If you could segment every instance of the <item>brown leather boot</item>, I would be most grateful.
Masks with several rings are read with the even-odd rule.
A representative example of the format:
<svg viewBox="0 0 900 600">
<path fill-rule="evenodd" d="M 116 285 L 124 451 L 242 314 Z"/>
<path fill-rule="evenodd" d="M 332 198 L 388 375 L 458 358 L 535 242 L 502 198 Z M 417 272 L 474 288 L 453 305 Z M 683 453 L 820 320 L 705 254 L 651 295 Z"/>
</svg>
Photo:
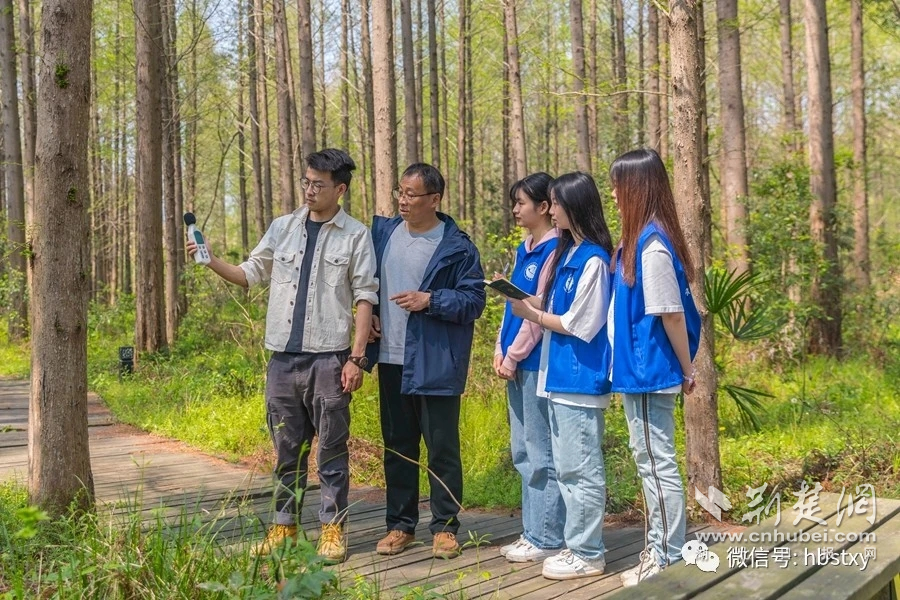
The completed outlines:
<svg viewBox="0 0 900 600">
<path fill-rule="evenodd" d="M 455 534 L 448 532 L 439 532 L 434 535 L 433 544 L 433 556 L 437 558 L 443 558 L 447 559 L 456 557 L 461 553 L 461 549 L 456 539 Z"/>
<path fill-rule="evenodd" d="M 376 547 L 377 553 L 384 555 L 393 555 L 401 553 L 409 546 L 415 542 L 415 535 L 398 530 L 390 530 L 386 536 L 379 541 Z"/>
</svg>

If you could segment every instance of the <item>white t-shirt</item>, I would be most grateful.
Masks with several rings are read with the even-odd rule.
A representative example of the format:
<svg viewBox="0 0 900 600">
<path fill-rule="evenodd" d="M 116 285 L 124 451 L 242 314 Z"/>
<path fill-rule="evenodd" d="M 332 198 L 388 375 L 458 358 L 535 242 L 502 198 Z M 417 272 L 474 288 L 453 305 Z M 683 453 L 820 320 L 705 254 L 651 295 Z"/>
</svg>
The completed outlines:
<svg viewBox="0 0 900 600">
<path fill-rule="evenodd" d="M 569 310 L 560 317 L 562 326 L 570 334 L 586 342 L 592 341 L 606 323 L 607 305 L 609 294 L 609 266 L 600 257 L 592 257 L 586 261 L 585 266 L 576 288 L 575 298 Z M 600 395 L 550 392 L 546 391 L 546 381 L 549 358 L 551 331 L 545 330 L 543 335 L 538 373 L 537 394 L 554 402 L 571 406 L 605 408 L 609 406 L 610 394 Z M 571 258 L 576 248 L 571 249 L 566 258 L 566 264 Z"/>
<path fill-rule="evenodd" d="M 658 315 L 662 314 L 684 312 L 680 291 L 677 281 L 672 256 L 658 234 L 654 234 L 649 237 L 641 255 L 642 269 L 642 287 L 644 298 L 646 315 Z M 608 335 L 611 345 L 613 344 L 615 322 L 614 315 L 615 291 L 610 303 L 608 313 Z M 656 391 L 653 393 L 679 393 L 683 386 L 678 385 Z"/>
</svg>

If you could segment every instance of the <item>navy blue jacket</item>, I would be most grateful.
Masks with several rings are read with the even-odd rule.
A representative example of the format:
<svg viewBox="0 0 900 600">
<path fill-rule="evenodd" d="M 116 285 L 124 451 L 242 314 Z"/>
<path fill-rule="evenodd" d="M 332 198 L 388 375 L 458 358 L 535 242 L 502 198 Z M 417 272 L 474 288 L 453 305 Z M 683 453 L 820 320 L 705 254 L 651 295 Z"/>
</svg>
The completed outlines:
<svg viewBox="0 0 900 600">
<path fill-rule="evenodd" d="M 468 237 L 449 216 L 439 212 L 437 216 L 445 223 L 443 237 L 425 270 L 424 278 L 419 290 L 431 293 L 430 305 L 425 311 L 410 312 L 407 328 L 401 390 L 401 394 L 445 396 L 461 395 L 465 388 L 474 332 L 474 322 L 482 313 L 485 307 L 484 275 L 478 250 Z M 380 277 L 385 248 L 392 233 L 403 220 L 398 216 L 390 218 L 374 216 L 372 234 L 377 260 L 376 276 Z M 380 341 L 368 345 L 366 353 L 370 370 L 378 360 Z M 376 305 L 374 309 L 377 315 L 380 308 Z"/>
</svg>

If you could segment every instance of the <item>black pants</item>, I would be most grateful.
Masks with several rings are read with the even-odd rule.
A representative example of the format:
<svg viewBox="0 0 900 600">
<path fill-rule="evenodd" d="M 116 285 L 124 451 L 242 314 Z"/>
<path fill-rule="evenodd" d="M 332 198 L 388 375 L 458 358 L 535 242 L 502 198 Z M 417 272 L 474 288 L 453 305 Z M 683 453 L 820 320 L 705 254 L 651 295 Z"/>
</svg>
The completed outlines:
<svg viewBox="0 0 900 600">
<path fill-rule="evenodd" d="M 387 529 L 414 533 L 419 517 L 418 509 L 420 441 L 424 438 L 428 459 L 432 519 L 429 528 L 433 534 L 444 531 L 456 534 L 460 524 L 457 517 L 462 499 L 463 488 L 459 433 L 460 396 L 430 396 L 401 394 L 402 365 L 379 364 L 380 416 L 385 449 L 384 458 L 387 503 L 386 518 Z"/>
</svg>

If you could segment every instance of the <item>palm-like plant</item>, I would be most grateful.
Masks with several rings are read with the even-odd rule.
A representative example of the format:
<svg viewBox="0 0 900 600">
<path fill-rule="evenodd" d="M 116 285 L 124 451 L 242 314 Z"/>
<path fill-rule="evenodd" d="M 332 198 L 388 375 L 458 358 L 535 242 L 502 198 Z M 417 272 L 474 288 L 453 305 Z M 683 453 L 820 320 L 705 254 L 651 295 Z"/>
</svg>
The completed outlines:
<svg viewBox="0 0 900 600">
<path fill-rule="evenodd" d="M 760 276 L 747 271 L 739 273 L 718 267 L 710 267 L 706 272 L 704 289 L 708 310 L 717 317 L 721 325 L 738 341 L 752 341 L 767 338 L 779 330 L 782 324 L 772 317 L 765 307 L 750 305 L 752 291 L 765 282 Z M 733 385 L 724 385 L 723 389 L 735 402 L 742 424 L 758 432 L 761 427 L 760 413 L 766 412 L 760 399 L 773 396 L 765 392 Z"/>
</svg>

